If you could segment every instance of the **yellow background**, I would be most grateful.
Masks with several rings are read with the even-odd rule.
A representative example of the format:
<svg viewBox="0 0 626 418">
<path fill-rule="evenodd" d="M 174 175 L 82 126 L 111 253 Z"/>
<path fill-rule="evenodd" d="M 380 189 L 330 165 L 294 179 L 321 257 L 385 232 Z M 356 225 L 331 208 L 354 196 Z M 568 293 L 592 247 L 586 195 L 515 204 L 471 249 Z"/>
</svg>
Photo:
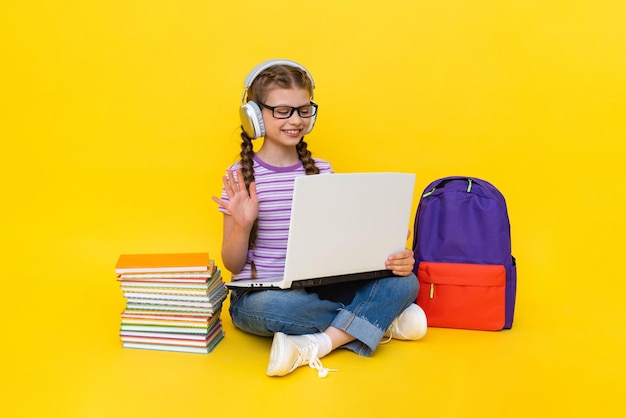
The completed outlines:
<svg viewBox="0 0 626 418">
<path fill-rule="evenodd" d="M 0 7 L 0 115 L 2 206 L 2 417 L 63 417 L 362 416 L 496 417 L 519 416 L 622 416 L 626 368 L 624 247 L 626 198 L 624 175 L 626 114 L 626 3 L 621 0 L 335 1 L 306 2 L 119 0 L 4 1 Z M 336 171 L 405 171 L 417 173 L 416 198 L 423 187 L 438 177 L 459 174 L 486 178 L 502 190 L 508 201 L 519 280 L 516 320 L 513 330 L 495 333 L 434 329 L 418 343 L 391 342 L 366 359 L 341 350 L 325 358 L 324 365 L 340 369 L 323 380 L 306 367 L 281 380 L 264 376 L 270 341 L 235 331 L 226 312 L 222 314 L 227 336 L 212 353 L 207 356 L 120 349 L 118 330 L 124 299 L 112 271 L 119 254 L 133 252 L 209 251 L 219 263 L 221 218 L 209 196 L 219 193 L 222 170 L 238 158 L 238 109 L 244 76 L 258 63 L 272 57 L 290 58 L 305 64 L 314 76 L 320 112 L 315 130 L 307 137 L 314 155 L 333 161 Z"/>
</svg>

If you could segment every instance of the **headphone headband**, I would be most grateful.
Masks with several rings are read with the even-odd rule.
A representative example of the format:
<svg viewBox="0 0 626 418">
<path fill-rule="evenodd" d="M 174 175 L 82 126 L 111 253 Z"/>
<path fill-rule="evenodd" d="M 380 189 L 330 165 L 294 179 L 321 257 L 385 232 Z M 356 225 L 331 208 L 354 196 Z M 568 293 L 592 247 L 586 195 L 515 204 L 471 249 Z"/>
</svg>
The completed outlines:
<svg viewBox="0 0 626 418">
<path fill-rule="evenodd" d="M 243 104 L 248 90 L 253 82 L 258 76 L 260 73 L 266 69 L 276 65 L 284 65 L 294 67 L 300 69 L 305 72 L 311 82 L 312 88 L 315 89 L 315 83 L 310 73 L 305 67 L 298 63 L 294 61 L 286 59 L 270 59 L 259 64 L 251 70 L 247 76 L 244 81 L 245 88 L 242 94 L 242 102 Z"/>
</svg>

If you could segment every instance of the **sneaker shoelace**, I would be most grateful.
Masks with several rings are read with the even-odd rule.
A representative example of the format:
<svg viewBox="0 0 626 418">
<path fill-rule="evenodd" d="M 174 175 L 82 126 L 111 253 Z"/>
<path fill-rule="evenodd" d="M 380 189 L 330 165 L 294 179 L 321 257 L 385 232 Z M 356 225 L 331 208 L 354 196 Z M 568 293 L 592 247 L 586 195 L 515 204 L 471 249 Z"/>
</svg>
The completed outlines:
<svg viewBox="0 0 626 418">
<path fill-rule="evenodd" d="M 393 339 L 393 335 L 392 328 L 391 326 L 388 330 L 388 333 L 389 335 L 386 340 L 382 341 L 382 340 L 378 343 L 381 344 L 385 344 L 389 342 Z"/>
<path fill-rule="evenodd" d="M 391 324 L 385 333 L 386 334 L 388 334 L 388 336 L 386 340 L 379 342 L 379 344 L 385 344 L 392 340 L 393 339 L 394 331 L 394 326 L 396 325 L 397 317 Z"/>
<path fill-rule="evenodd" d="M 301 349 L 300 355 L 298 359 L 298 364 L 302 363 L 301 362 L 301 358 L 304 362 L 308 362 L 309 367 L 318 370 L 318 377 L 323 378 L 327 376 L 329 371 L 337 372 L 337 369 L 331 369 L 323 367 L 321 360 L 318 357 L 318 347 L 314 337 L 310 337 L 306 336 L 312 340 L 309 344 L 304 345 Z"/>
</svg>

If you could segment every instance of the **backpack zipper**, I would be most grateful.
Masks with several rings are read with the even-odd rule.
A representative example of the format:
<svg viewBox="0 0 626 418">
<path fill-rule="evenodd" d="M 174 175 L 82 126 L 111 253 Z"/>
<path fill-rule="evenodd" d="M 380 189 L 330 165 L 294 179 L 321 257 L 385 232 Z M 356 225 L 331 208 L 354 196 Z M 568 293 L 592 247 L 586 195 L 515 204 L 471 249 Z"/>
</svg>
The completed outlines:
<svg viewBox="0 0 626 418">
<path fill-rule="evenodd" d="M 430 290 L 429 295 L 430 299 L 433 299 L 434 297 L 434 283 L 430 283 Z"/>
</svg>

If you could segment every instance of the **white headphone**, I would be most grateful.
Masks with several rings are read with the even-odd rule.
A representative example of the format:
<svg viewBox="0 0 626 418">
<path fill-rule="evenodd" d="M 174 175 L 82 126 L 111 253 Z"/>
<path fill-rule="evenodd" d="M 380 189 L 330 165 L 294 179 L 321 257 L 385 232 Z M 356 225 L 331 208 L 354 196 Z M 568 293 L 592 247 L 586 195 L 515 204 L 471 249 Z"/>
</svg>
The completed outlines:
<svg viewBox="0 0 626 418">
<path fill-rule="evenodd" d="M 265 135 L 265 129 L 261 109 L 258 104 L 253 101 L 245 102 L 249 88 L 258 75 L 266 69 L 276 65 L 285 65 L 298 68 L 305 72 L 309 79 L 314 90 L 315 86 L 314 80 L 306 68 L 299 64 L 293 61 L 284 59 L 271 59 L 258 65 L 249 73 L 244 82 L 245 86 L 242 96 L 242 104 L 240 108 L 240 117 L 243 130 L 249 138 L 256 139 Z M 310 123 L 305 135 L 311 132 L 315 123 L 316 114 L 310 118 Z"/>
</svg>

